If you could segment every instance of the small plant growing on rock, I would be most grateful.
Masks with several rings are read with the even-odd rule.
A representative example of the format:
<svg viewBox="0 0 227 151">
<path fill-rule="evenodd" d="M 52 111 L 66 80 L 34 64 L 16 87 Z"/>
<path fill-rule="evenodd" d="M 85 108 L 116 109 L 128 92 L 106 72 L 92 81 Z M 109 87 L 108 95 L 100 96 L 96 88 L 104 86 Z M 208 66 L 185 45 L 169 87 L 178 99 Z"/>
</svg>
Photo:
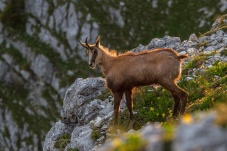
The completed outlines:
<svg viewBox="0 0 227 151">
<path fill-rule="evenodd" d="M 207 43 L 206 41 L 202 42 L 201 42 L 196 45 L 196 49 L 198 49 L 203 46 L 206 47 Z"/>
<path fill-rule="evenodd" d="M 22 30 L 26 29 L 24 28 L 26 23 L 27 18 L 25 14 L 25 10 L 24 5 L 25 7 L 25 1 L 23 0 L 9 0 L 7 5 L 4 9 L 2 13 L 0 15 L 0 20 L 5 26 L 6 27 L 11 27 L 13 29 Z"/>
<path fill-rule="evenodd" d="M 100 130 L 99 128 L 95 127 L 92 129 L 91 138 L 94 140 L 96 140 L 101 137 Z"/>
<path fill-rule="evenodd" d="M 194 57 L 194 58 L 191 59 L 191 61 L 189 61 L 187 65 L 186 65 L 183 70 L 183 74 L 185 71 L 184 70 L 188 70 L 190 68 L 197 68 L 201 67 L 203 63 L 204 63 L 208 56 L 208 55 L 203 53 L 199 55 Z"/>
<path fill-rule="evenodd" d="M 66 150 L 69 151 L 79 151 L 79 149 L 69 148 L 71 149 Z"/>
<path fill-rule="evenodd" d="M 134 101 L 134 111 L 138 114 L 135 114 L 135 118 L 136 122 L 134 126 L 135 130 L 139 129 L 145 124 L 143 123 L 152 122 L 162 122 L 166 121 L 166 119 L 171 113 L 172 104 L 171 95 L 168 91 L 161 87 L 155 88 L 148 86 L 146 87 L 142 87 L 138 88 L 135 90 Z M 121 113 L 120 120 L 120 129 L 124 131 L 125 131 L 129 122 L 127 109 Z"/>
<path fill-rule="evenodd" d="M 58 150 L 63 151 L 67 145 L 68 143 L 69 145 L 71 136 L 70 134 L 63 134 L 62 136 L 57 139 L 54 145 L 54 147 L 60 149 Z"/>
<path fill-rule="evenodd" d="M 103 93 L 96 98 L 104 101 L 106 98 L 107 98 L 112 95 L 109 89 L 105 89 L 104 92 L 101 92 Z"/>
<path fill-rule="evenodd" d="M 226 88 L 227 74 L 226 76 L 227 70 L 227 63 L 218 61 L 212 65 L 212 67 L 205 69 L 202 73 L 198 73 L 197 77 L 194 78 L 194 80 L 188 81 L 182 81 L 181 80 L 180 85 L 188 90 L 190 94 L 189 99 L 189 103 L 187 109 L 188 112 L 192 112 L 198 110 L 207 110 L 215 106 L 215 104 L 222 102 L 226 102 L 227 95 L 226 92 L 227 86 Z"/>
<path fill-rule="evenodd" d="M 209 75 L 212 76 L 216 76 L 214 75 L 222 77 L 226 75 L 227 71 L 227 63 L 226 62 L 222 62 L 218 61 L 216 62 L 215 62 L 211 68 L 207 69 L 207 71 L 206 71 L 209 77 Z"/>
<path fill-rule="evenodd" d="M 227 56 L 227 49 L 225 49 L 221 51 L 220 54 L 223 56 Z"/>
</svg>

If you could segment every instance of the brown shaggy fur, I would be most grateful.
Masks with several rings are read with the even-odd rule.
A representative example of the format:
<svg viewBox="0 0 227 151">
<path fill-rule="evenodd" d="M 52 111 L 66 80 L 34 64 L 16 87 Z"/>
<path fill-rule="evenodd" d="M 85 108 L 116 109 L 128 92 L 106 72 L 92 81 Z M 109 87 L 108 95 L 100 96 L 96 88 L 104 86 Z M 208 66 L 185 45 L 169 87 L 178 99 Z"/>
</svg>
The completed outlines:
<svg viewBox="0 0 227 151">
<path fill-rule="evenodd" d="M 187 101 L 188 95 L 184 90 L 177 86 L 176 81 L 180 79 L 181 73 L 181 64 L 182 60 L 188 57 L 187 55 L 180 55 L 172 49 L 168 48 L 160 48 L 152 50 L 148 50 L 141 52 L 135 53 L 131 52 L 127 52 L 123 54 L 116 55 L 116 53 L 112 53 L 107 49 L 100 45 L 100 40 L 98 37 L 96 44 L 90 45 L 87 44 L 87 38 L 85 43 L 80 42 L 82 46 L 89 50 L 89 66 L 94 69 L 97 64 L 101 67 L 102 71 L 106 78 L 107 83 L 107 87 L 111 90 L 114 96 L 114 104 L 115 126 L 117 126 L 118 122 L 118 118 L 119 106 L 122 99 L 123 93 L 125 93 L 126 99 L 126 103 L 130 113 L 130 127 L 132 127 L 134 123 L 134 119 L 132 109 L 133 105 L 132 98 L 132 91 L 134 87 L 156 84 L 158 84 L 169 90 L 173 97 L 175 102 L 173 106 L 173 116 L 177 116 L 178 112 L 180 112 L 180 114 L 184 114 Z M 96 61 L 91 61 L 92 56 L 97 53 Z"/>
</svg>

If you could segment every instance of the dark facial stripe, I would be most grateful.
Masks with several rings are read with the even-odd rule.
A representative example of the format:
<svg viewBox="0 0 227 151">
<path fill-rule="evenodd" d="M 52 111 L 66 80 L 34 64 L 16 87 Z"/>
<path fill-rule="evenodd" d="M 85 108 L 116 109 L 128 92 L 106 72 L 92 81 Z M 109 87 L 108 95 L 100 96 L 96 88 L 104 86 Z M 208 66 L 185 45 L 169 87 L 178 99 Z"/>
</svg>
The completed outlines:
<svg viewBox="0 0 227 151">
<path fill-rule="evenodd" d="M 95 63 L 96 58 L 98 54 L 97 50 L 94 50 L 94 51 L 91 61 L 93 63 Z"/>
</svg>

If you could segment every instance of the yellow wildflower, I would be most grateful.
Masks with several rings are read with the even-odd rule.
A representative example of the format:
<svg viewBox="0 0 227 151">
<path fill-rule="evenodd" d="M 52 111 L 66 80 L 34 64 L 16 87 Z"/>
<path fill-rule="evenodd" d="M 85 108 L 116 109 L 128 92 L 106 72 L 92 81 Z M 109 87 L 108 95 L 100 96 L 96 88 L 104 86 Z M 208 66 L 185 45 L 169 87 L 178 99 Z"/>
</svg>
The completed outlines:
<svg viewBox="0 0 227 151">
<path fill-rule="evenodd" d="M 182 121 L 183 123 L 187 124 L 191 124 L 193 121 L 193 117 L 189 114 L 185 114 L 184 116 L 183 114 Z"/>
</svg>

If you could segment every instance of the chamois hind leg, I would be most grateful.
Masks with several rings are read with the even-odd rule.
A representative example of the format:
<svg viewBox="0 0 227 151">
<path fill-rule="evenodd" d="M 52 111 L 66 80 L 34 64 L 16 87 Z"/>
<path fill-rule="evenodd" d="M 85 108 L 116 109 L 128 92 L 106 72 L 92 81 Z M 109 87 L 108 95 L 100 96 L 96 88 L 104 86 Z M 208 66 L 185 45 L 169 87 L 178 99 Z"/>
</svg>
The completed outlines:
<svg viewBox="0 0 227 151">
<path fill-rule="evenodd" d="M 180 102 L 180 98 L 178 97 L 179 96 L 173 93 L 171 93 L 171 94 L 174 99 L 174 104 L 172 108 L 172 113 L 173 111 L 172 115 L 173 117 L 177 117 L 179 112 L 180 107 L 179 109 Z"/>
<path fill-rule="evenodd" d="M 122 101 L 123 92 L 113 92 L 114 98 L 114 127 L 117 128 L 118 124 L 118 114 L 120 107 L 121 99 Z"/>
<path fill-rule="evenodd" d="M 177 112 L 179 107 L 179 103 L 181 104 L 180 109 L 180 114 L 183 115 L 185 111 L 186 106 L 188 97 L 188 93 L 182 89 L 174 82 L 168 82 L 170 81 L 163 83 L 162 86 L 168 90 L 170 91 L 174 98 L 175 104 L 174 103 L 173 113 L 173 117 Z M 181 102 L 177 101 L 179 102 L 176 101 L 180 99 Z"/>
<path fill-rule="evenodd" d="M 133 105 L 132 94 L 132 90 L 127 90 L 129 91 L 125 91 L 126 100 L 126 104 L 130 114 L 130 118 L 129 129 L 132 129 L 135 122 L 134 119 L 133 110 L 132 112 Z"/>
</svg>

